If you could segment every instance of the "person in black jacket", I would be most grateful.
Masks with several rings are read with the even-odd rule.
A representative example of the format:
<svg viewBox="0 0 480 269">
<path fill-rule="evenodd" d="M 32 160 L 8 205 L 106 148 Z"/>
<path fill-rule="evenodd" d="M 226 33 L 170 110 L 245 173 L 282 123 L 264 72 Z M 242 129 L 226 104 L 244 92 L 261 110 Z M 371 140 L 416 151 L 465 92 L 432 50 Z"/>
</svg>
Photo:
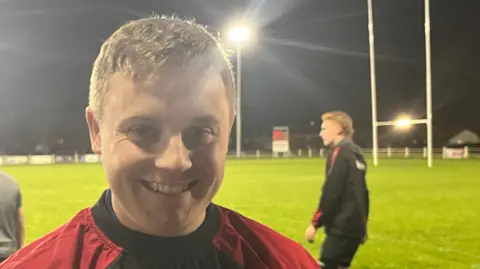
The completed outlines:
<svg viewBox="0 0 480 269">
<path fill-rule="evenodd" d="M 312 242 L 318 229 L 324 226 L 326 238 L 323 244 L 319 263 L 323 269 L 336 269 L 349 267 L 360 244 L 364 243 L 367 237 L 367 225 L 369 213 L 369 193 L 366 182 L 366 177 L 367 166 L 363 155 L 360 149 L 351 139 L 353 132 L 353 124 L 350 116 L 343 112 L 336 111 L 322 114 L 322 125 L 320 135 L 329 150 L 326 162 L 325 180 L 319 204 L 311 223 L 306 230 L 305 235 L 307 241 Z"/>
</svg>

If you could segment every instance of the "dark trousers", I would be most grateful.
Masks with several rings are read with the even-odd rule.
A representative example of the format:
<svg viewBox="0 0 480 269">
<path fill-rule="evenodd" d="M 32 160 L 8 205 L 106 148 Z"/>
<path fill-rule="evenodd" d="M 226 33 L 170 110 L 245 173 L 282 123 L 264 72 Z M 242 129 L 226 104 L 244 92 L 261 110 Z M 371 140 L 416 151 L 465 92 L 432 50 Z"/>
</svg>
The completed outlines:
<svg viewBox="0 0 480 269">
<path fill-rule="evenodd" d="M 334 235 L 327 235 L 323 243 L 321 251 L 320 261 L 323 265 L 322 269 L 336 269 L 340 266 L 345 267 L 349 267 L 361 243 L 360 239 L 351 238 L 342 236 Z"/>
<path fill-rule="evenodd" d="M 1 264 L 4 260 L 8 259 L 6 258 L 0 257 L 0 262 Z"/>
</svg>

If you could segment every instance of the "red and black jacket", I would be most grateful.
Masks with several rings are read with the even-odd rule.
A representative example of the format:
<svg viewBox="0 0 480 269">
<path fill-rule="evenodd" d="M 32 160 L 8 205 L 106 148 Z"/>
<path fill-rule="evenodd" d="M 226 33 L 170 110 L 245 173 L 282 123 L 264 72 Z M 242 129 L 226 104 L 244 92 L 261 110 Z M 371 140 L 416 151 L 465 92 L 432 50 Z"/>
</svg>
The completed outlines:
<svg viewBox="0 0 480 269">
<path fill-rule="evenodd" d="M 363 238 L 366 234 L 369 211 L 369 193 L 366 182 L 366 175 L 367 165 L 359 147 L 350 140 L 345 139 L 332 149 L 327 156 L 325 181 L 322 189 L 322 193 L 317 210 L 314 215 L 312 223 L 316 228 L 325 227 L 326 234 L 332 234 L 346 236 L 354 238 Z"/>
<path fill-rule="evenodd" d="M 0 265 L 1 269 L 55 269 L 59 268 L 72 269 L 182 269 L 244 269 L 310 269 L 319 268 L 316 262 L 300 245 L 264 226 L 227 209 L 212 204 L 208 207 L 205 221 L 194 233 L 185 236 L 173 238 L 155 237 L 130 230 L 118 222 L 112 209 L 108 190 L 93 208 L 83 210 L 67 223 L 17 252 Z"/>
</svg>

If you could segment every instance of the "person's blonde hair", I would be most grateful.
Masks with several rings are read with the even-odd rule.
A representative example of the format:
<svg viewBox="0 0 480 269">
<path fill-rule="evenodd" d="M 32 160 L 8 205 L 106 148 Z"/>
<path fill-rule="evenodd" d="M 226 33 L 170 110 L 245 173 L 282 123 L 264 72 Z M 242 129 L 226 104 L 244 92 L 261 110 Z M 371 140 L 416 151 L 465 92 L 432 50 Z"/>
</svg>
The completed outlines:
<svg viewBox="0 0 480 269">
<path fill-rule="evenodd" d="M 353 124 L 352 118 L 346 113 L 342 111 L 330 111 L 332 112 L 323 113 L 321 117 L 322 121 L 329 120 L 333 121 L 340 125 L 342 129 L 342 134 L 346 137 L 351 138 L 352 137 L 354 133 Z"/>
</svg>

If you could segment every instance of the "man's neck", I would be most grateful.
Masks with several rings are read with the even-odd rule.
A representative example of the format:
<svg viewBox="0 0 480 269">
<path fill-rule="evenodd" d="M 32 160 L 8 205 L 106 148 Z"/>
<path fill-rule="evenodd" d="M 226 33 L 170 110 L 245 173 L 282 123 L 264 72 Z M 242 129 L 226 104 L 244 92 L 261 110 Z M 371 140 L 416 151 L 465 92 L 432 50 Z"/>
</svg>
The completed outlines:
<svg viewBox="0 0 480 269">
<path fill-rule="evenodd" d="M 136 218 L 125 209 L 112 194 L 112 208 L 119 222 L 126 227 L 132 230 L 146 234 L 163 237 L 174 237 L 188 235 L 198 229 L 205 219 L 206 213 L 204 210 L 200 215 L 194 214 L 197 216 L 191 216 L 187 219 L 180 220 L 175 218 L 171 219 L 167 217 L 155 217 L 147 221 L 144 218 L 140 219 Z"/>
<path fill-rule="evenodd" d="M 334 148 L 336 146 L 346 138 L 344 136 L 340 136 L 338 137 L 334 140 L 332 144 L 333 144 Z"/>
</svg>

